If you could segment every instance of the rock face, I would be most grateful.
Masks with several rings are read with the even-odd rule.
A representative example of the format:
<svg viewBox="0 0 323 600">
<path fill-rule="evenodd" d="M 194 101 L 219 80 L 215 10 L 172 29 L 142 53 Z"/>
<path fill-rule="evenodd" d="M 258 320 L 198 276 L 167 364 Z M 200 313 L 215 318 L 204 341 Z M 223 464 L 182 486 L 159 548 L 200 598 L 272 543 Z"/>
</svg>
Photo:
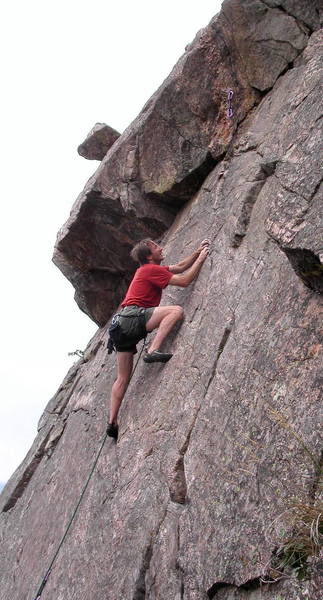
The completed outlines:
<svg viewBox="0 0 323 600">
<path fill-rule="evenodd" d="M 199 34 L 154 96 L 149 100 L 138 117 L 112 146 L 75 204 L 70 217 L 58 235 L 54 256 L 54 261 L 76 288 L 75 298 L 80 308 L 101 326 L 105 325 L 112 311 L 122 297 L 136 265 L 127 260 L 132 244 L 145 237 L 158 237 L 167 231 L 183 204 L 193 198 L 206 178 L 231 145 L 238 125 L 260 100 L 263 93 L 272 87 L 279 76 L 306 46 L 310 32 L 320 25 L 315 3 L 309 8 L 306 1 L 298 2 L 294 12 L 288 6 L 281 8 L 277 1 L 273 8 L 260 0 L 225 0 L 221 13 Z M 232 119 L 227 118 L 227 96 L 230 89 L 234 92 Z"/>
<path fill-rule="evenodd" d="M 56 559 L 41 598 L 108 600 L 240 600 L 320 598 L 319 568 L 314 558 L 310 581 L 298 582 L 292 569 L 281 567 L 281 536 L 293 503 L 319 511 L 322 458 L 319 421 L 322 413 L 322 305 L 320 263 L 322 251 L 321 117 L 322 109 L 322 37 L 315 3 L 296 1 L 227 0 L 221 12 L 197 38 L 134 123 L 115 143 L 73 207 L 72 215 L 59 234 L 54 260 L 76 286 L 79 305 L 102 325 L 117 305 L 131 275 L 127 253 L 132 243 L 143 236 L 162 236 L 168 263 L 174 263 L 193 251 L 203 237 L 211 240 L 211 252 L 196 282 L 185 289 L 168 287 L 163 294 L 163 302 L 183 305 L 186 321 L 169 338 L 164 350 L 172 348 L 176 356 L 166 365 L 147 365 L 140 359 L 121 410 L 119 441 L 107 440 L 77 516 Z M 82 359 L 73 366 L 40 419 L 38 436 L 26 458 L 1 494 L 2 582 L 0 600 L 33 600 L 71 517 L 104 435 L 108 397 L 115 374 L 115 358 L 106 354 L 106 324 L 90 342 Z M 316 289 L 308 287 L 302 272 L 304 264 L 317 271 Z M 227 118 L 227 89 L 234 89 L 234 118 Z"/>
<path fill-rule="evenodd" d="M 104 157 L 116 140 L 120 137 L 120 133 L 104 123 L 96 123 L 86 138 L 86 139 L 78 148 L 78 153 L 83 157 L 90 160 L 97 160 L 102 161 Z"/>
</svg>

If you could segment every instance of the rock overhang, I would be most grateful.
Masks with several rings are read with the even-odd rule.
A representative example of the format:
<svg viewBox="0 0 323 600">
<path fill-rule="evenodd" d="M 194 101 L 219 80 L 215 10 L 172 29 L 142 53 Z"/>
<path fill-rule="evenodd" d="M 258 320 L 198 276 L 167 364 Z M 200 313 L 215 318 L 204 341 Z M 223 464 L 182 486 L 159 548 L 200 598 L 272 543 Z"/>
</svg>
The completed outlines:
<svg viewBox="0 0 323 600">
<path fill-rule="evenodd" d="M 235 0 L 225 0 L 221 13 L 211 20 L 210 24 L 198 34 L 162 85 L 146 104 L 140 114 L 108 150 L 99 167 L 75 203 L 70 217 L 57 236 L 53 260 L 75 287 L 75 299 L 80 308 L 99 325 L 103 327 L 122 298 L 136 266 L 129 257 L 130 248 L 143 237 L 158 238 L 167 231 L 184 203 L 194 197 L 208 175 L 230 147 L 238 125 L 261 99 L 263 91 L 272 87 L 278 77 L 306 46 L 309 32 L 298 19 L 277 3 L 249 0 L 243 4 Z M 234 94 L 232 119 L 227 117 L 228 93 L 231 88 Z M 309 13 L 315 21 L 314 9 Z"/>
</svg>

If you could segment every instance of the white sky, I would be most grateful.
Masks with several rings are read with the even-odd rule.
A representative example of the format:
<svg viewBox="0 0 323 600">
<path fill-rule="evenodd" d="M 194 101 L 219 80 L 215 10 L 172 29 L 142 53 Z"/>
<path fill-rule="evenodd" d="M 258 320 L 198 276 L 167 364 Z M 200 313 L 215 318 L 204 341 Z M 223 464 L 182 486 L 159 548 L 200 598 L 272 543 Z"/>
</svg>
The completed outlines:
<svg viewBox="0 0 323 600">
<path fill-rule="evenodd" d="M 121 132 L 130 124 L 145 103 L 166 77 L 195 35 L 220 10 L 221 0 L 202 0 L 190 3 L 185 0 L 124 0 L 118 3 L 105 0 L 60 0 L 50 3 L 39 0 L 16 0 L 3 6 L 0 27 L 0 51 L 3 60 L 1 82 L 1 103 L 2 229 L 0 238 L 1 274 L 1 319 L 0 482 L 5 482 L 24 458 L 35 436 L 38 419 L 75 359 L 67 354 L 77 349 L 83 349 L 96 330 L 95 324 L 79 310 L 73 299 L 74 289 L 51 261 L 56 234 L 68 217 L 74 201 L 99 163 L 78 157 L 77 147 L 96 122 L 105 122 Z"/>
</svg>

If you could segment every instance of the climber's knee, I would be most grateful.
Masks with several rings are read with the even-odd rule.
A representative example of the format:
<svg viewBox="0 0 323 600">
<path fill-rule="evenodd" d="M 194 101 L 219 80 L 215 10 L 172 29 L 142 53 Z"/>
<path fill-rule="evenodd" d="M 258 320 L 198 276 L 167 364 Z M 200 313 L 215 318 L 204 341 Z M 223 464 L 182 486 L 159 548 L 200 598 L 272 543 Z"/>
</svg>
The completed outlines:
<svg viewBox="0 0 323 600">
<path fill-rule="evenodd" d="M 183 319 L 184 317 L 184 311 L 182 307 L 178 305 L 175 305 L 173 308 L 178 321 Z"/>
</svg>

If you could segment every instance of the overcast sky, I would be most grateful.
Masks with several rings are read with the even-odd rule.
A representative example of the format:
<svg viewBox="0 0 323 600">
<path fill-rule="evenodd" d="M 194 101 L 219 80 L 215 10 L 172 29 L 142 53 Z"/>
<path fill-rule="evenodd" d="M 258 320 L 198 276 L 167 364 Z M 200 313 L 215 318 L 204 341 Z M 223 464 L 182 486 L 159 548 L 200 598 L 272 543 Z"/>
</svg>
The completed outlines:
<svg viewBox="0 0 323 600">
<path fill-rule="evenodd" d="M 56 234 L 68 217 L 74 200 L 100 163 L 78 157 L 77 147 L 96 122 L 104 122 L 121 132 L 131 123 L 148 99 L 164 80 L 195 35 L 220 9 L 221 1 L 202 0 L 192 3 L 182 0 L 164 0 L 160 2 L 145 0 L 124 0 L 120 3 L 97 0 L 60 0 L 50 3 L 39 0 L 20 0 L 3 6 L 0 30 L 0 46 L 2 59 L 1 126 L 2 206 L 1 253 L 1 366 L 0 433 L 0 482 L 5 482 L 24 458 L 36 434 L 38 419 L 75 359 L 67 353 L 84 348 L 96 330 L 95 324 L 79 310 L 73 299 L 74 289 L 51 261 Z"/>
</svg>

